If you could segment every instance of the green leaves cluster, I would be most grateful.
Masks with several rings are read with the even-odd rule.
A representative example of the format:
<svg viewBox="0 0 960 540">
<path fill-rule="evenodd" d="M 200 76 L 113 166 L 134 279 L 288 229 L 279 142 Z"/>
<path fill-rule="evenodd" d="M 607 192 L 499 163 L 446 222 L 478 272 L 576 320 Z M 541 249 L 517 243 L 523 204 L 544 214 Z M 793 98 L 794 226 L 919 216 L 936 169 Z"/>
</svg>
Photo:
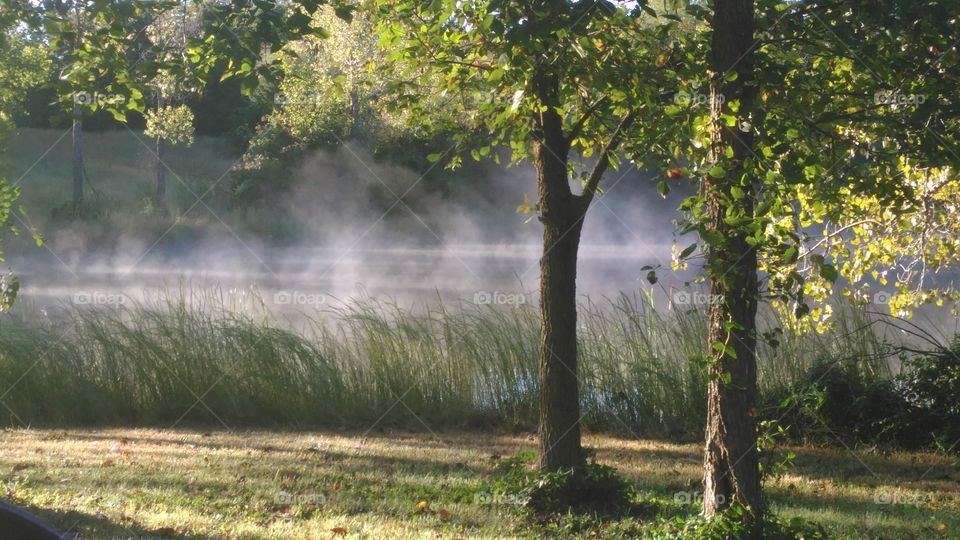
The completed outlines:
<svg viewBox="0 0 960 540">
<path fill-rule="evenodd" d="M 193 126 L 194 116 L 190 108 L 184 105 L 177 106 L 167 106 L 147 111 L 146 116 L 146 125 L 145 134 L 152 138 L 158 138 L 172 145 L 181 144 L 192 145 L 194 138 L 194 130 Z"/>
</svg>

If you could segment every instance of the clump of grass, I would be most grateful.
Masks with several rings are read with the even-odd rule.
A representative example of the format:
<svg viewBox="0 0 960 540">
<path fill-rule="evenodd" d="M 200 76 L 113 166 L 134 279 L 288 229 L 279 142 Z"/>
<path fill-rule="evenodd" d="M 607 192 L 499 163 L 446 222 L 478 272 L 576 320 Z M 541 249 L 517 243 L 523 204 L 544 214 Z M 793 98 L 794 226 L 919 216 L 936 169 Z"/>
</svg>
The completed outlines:
<svg viewBox="0 0 960 540">
<path fill-rule="evenodd" d="M 10 389 L 0 398 L 9 408 L 11 424 L 157 424 L 192 423 L 241 425 L 431 427 L 532 428 L 536 425 L 538 313 L 532 305 L 504 307 L 436 303 L 416 312 L 387 301 L 363 298 L 305 316 L 296 327 L 273 315 L 254 293 L 241 301 L 225 292 L 180 289 L 143 302 L 128 301 L 115 308 L 67 305 L 63 316 L 47 319 L 24 313 L 0 317 L 0 387 Z M 647 297 L 623 295 L 602 302 L 584 301 L 580 315 L 581 386 L 584 423 L 590 429 L 678 439 L 700 438 L 705 414 L 705 314 L 697 310 L 659 312 Z M 760 382 L 763 393 L 775 395 L 799 381 L 818 358 L 855 356 L 881 370 L 880 339 L 869 326 L 843 321 L 833 336 L 781 336 L 779 347 L 762 346 L 759 351 Z"/>
</svg>

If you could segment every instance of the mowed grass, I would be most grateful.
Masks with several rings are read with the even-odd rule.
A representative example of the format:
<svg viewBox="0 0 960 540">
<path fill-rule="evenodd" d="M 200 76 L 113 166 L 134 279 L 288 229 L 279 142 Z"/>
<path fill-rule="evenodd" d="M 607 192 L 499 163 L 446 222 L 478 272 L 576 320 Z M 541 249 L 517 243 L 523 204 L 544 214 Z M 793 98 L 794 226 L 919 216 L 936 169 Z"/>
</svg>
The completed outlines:
<svg viewBox="0 0 960 540">
<path fill-rule="evenodd" d="M 535 448 L 532 434 L 489 435 L 458 432 L 247 432 L 133 429 L 48 431 L 20 429 L 0 433 L 0 458 L 5 500 L 26 507 L 65 530 L 81 533 L 83 538 L 296 539 L 343 538 L 490 538 L 541 537 L 556 534 L 528 525 L 507 502 L 491 494 L 490 482 L 499 457 Z M 879 454 L 820 448 L 782 448 L 798 454 L 791 469 L 766 484 L 773 510 L 782 517 L 802 517 L 821 523 L 834 538 L 960 538 L 960 471 L 957 458 L 930 454 Z M 595 449 L 598 462 L 613 465 L 662 503 L 661 517 L 696 514 L 696 505 L 682 503 L 696 498 L 700 474 L 700 446 L 589 435 L 584 442 Z M 628 537 L 641 536 L 646 524 L 631 519 L 601 527 L 601 537 L 617 537 L 617 531 L 632 531 Z"/>
</svg>

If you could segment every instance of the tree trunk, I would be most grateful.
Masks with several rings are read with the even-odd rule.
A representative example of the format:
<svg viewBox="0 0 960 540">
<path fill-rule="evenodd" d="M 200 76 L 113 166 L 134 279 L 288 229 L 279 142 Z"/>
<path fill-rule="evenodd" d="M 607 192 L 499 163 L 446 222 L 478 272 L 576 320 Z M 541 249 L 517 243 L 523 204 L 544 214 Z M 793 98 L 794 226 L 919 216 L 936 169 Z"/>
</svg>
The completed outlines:
<svg viewBox="0 0 960 540">
<path fill-rule="evenodd" d="M 163 141 L 160 137 L 157 137 L 156 142 L 156 152 L 157 156 L 156 165 L 156 201 L 161 204 L 163 203 L 165 197 L 166 187 L 166 167 L 163 158 L 165 149 L 165 145 Z"/>
<path fill-rule="evenodd" d="M 752 171 L 745 167 L 744 160 L 753 154 L 753 133 L 757 117 L 752 115 L 757 90 L 753 82 L 754 0 L 714 0 L 711 65 L 715 74 L 711 86 L 711 114 L 714 127 L 712 157 L 715 163 L 723 163 L 724 173 L 718 178 L 708 175 L 704 183 L 711 229 L 724 240 L 709 247 L 707 270 L 710 277 L 712 294 L 709 317 L 708 351 L 714 360 L 710 370 L 704 468 L 704 514 L 711 517 L 733 505 L 743 507 L 749 538 L 762 538 L 762 505 L 759 457 L 756 447 L 757 430 L 754 412 L 757 394 L 756 370 L 756 318 L 758 297 L 757 254 L 747 242 L 748 233 L 742 228 L 729 225 L 725 219 L 730 211 L 752 217 L 756 194 L 751 180 L 741 182 L 745 174 L 750 178 Z M 735 115 L 738 121 L 736 126 L 727 127 L 720 113 Z M 732 196 L 736 185 L 745 193 L 739 198 Z M 733 158 L 722 159 L 727 148 L 733 148 Z M 729 109 L 730 102 L 739 102 L 739 112 Z M 734 81 L 724 75 L 732 72 L 738 74 Z M 741 130 L 741 120 L 752 124 Z"/>
<path fill-rule="evenodd" d="M 582 465 L 584 458 L 581 447 L 577 352 L 576 268 L 582 220 L 578 217 L 571 223 L 573 212 L 565 218 L 544 220 L 544 253 L 541 260 L 540 293 L 541 332 L 539 346 L 540 397 L 541 403 L 539 424 L 540 468 L 546 472 Z"/>
<path fill-rule="evenodd" d="M 359 136 L 361 127 L 361 107 L 359 95 L 357 90 L 353 89 L 350 93 L 351 126 L 349 134 L 349 138 L 353 139 Z"/>
<path fill-rule="evenodd" d="M 540 294 L 541 331 L 539 347 L 540 402 L 539 432 L 540 468 L 544 472 L 577 467 L 583 464 L 584 460 L 581 444 L 577 359 L 576 266 L 584 207 L 570 188 L 567 166 L 568 144 L 562 131 L 562 119 L 556 112 L 559 85 L 556 77 L 540 74 L 535 81 L 538 100 L 551 106 L 538 117 L 534 139 L 534 164 L 537 171 L 539 210 L 544 229 L 543 255 L 541 259 Z"/>
<path fill-rule="evenodd" d="M 73 202 L 76 206 L 82 204 L 84 196 L 84 168 L 82 148 L 83 130 L 79 104 L 74 104 L 73 113 L 72 134 L 73 154 L 72 165 L 73 187 Z"/>
</svg>

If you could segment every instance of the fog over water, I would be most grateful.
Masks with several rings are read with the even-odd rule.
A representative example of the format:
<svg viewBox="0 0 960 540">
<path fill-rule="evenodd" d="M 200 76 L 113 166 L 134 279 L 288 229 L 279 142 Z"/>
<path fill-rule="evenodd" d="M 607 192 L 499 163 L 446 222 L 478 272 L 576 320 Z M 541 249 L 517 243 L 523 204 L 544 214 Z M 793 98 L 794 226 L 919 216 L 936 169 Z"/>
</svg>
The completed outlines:
<svg viewBox="0 0 960 540">
<path fill-rule="evenodd" d="M 335 152 L 317 152 L 303 161 L 290 190 L 262 219 L 295 221 L 300 241 L 276 243 L 238 229 L 204 204 L 198 204 L 187 217 L 207 220 L 202 232 L 187 239 L 175 239 L 178 225 L 157 238 L 127 237 L 122 232 L 108 245 L 66 228 L 44 232 L 46 248 L 19 248 L 8 254 L 7 264 L 22 278 L 21 299 L 37 307 L 54 306 L 64 301 L 103 303 L 115 295 L 140 299 L 181 287 L 190 289 L 257 290 L 266 302 L 286 310 L 366 296 L 394 299 L 404 305 L 434 300 L 480 302 L 536 301 L 542 228 L 534 215 L 517 212 L 517 207 L 536 195 L 535 175 L 529 167 L 507 168 L 483 165 L 466 180 L 440 187 L 428 186 L 419 173 L 396 166 L 380 164 L 356 148 L 342 148 Z M 605 195 L 597 198 L 585 221 L 578 274 L 579 293 L 594 298 L 650 290 L 645 265 L 662 265 L 654 291 L 662 298 L 693 276 L 672 273 L 669 264 L 679 192 L 662 199 L 649 176 L 626 166 L 607 175 Z"/>
<path fill-rule="evenodd" d="M 192 187 L 180 190 L 176 222 L 149 233 L 128 231 L 114 222 L 38 226 L 47 246 L 38 248 L 22 237 L 7 243 L 7 264 L 21 279 L 21 292 L 14 312 L 55 314 L 68 303 L 109 306 L 183 296 L 188 299 L 216 293 L 229 306 L 243 307 L 256 296 L 275 314 L 287 320 L 363 297 L 396 302 L 406 310 L 442 303 L 448 305 L 537 303 L 542 227 L 533 214 L 517 213 L 517 207 L 536 198 L 535 176 L 529 165 L 509 168 L 489 164 L 469 165 L 462 176 L 446 176 L 439 186 L 416 171 L 379 162 L 357 147 L 343 147 L 335 151 L 316 151 L 302 160 L 281 196 L 242 218 L 197 196 L 216 186 L 215 178 L 232 162 L 217 153 L 183 163 L 208 164 L 207 177 L 192 178 L 193 170 L 171 158 L 174 192 L 181 179 Z M 652 293 L 658 308 L 667 309 L 678 292 L 688 292 L 706 299 L 703 284 L 692 284 L 697 268 L 677 273 L 669 269 L 673 242 L 684 248 L 695 239 L 675 236 L 676 208 L 689 187 L 681 181 L 664 200 L 650 175 L 626 166 L 606 175 L 603 196 L 597 197 L 584 222 L 578 268 L 578 292 L 582 300 Z M 151 189 L 153 160 L 149 152 L 140 152 L 120 163 L 95 152 L 87 166 L 128 171 L 100 184 L 103 191 L 120 190 L 125 182 L 146 193 Z M 62 202 L 70 178 L 39 166 L 22 180 L 25 201 L 38 194 L 61 193 L 55 200 L 29 208 L 39 223 L 53 202 Z M 947 341 L 960 327 L 957 319 L 946 309 L 920 309 L 912 320 Z M 288 233 L 276 238 L 250 231 L 284 225 Z M 656 285 L 647 282 L 647 265 L 658 265 Z M 135 208 L 124 208 L 127 218 L 140 222 Z M 884 313 L 887 306 L 875 305 L 873 310 Z M 23 171 L 9 171 L 11 177 L 18 178 Z"/>
</svg>

